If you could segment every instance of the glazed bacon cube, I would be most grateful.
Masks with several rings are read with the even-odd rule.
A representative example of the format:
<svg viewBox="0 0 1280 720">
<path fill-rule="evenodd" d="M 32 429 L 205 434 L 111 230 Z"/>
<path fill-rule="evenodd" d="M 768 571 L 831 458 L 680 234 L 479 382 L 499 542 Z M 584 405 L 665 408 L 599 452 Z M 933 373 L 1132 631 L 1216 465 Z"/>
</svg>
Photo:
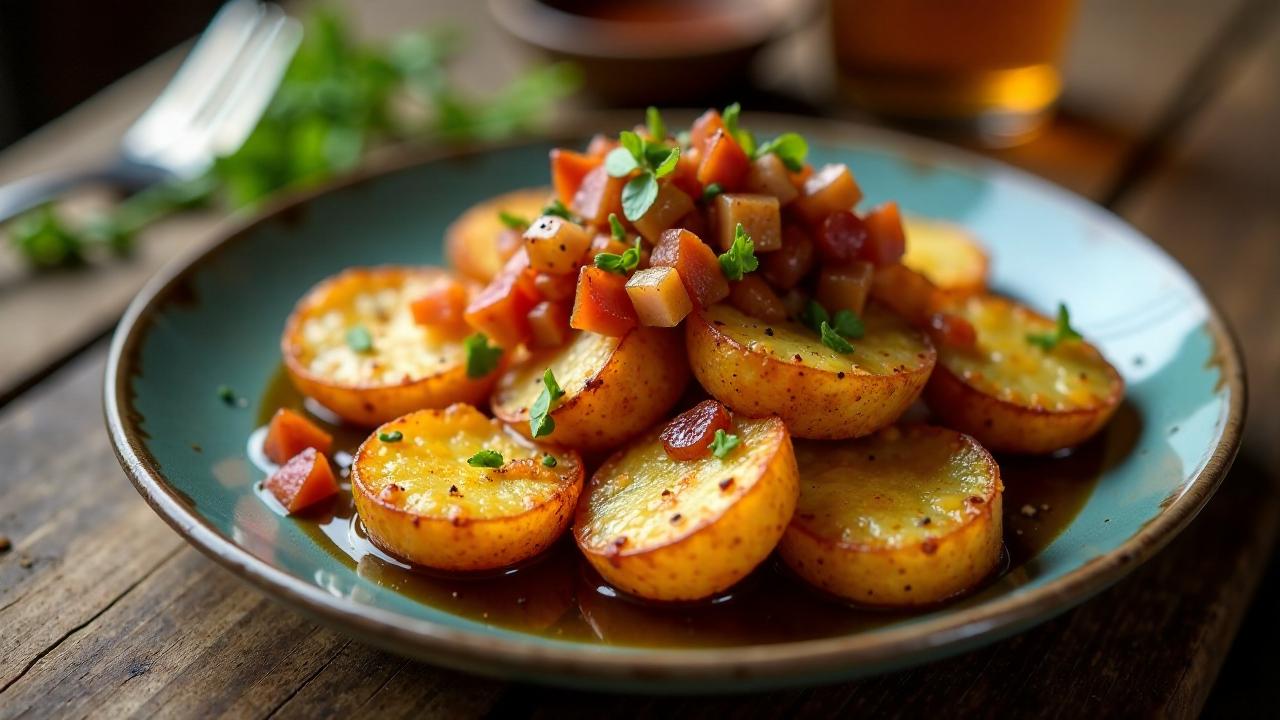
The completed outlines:
<svg viewBox="0 0 1280 720">
<path fill-rule="evenodd" d="M 659 435 L 666 453 L 672 459 L 678 461 L 691 461 L 709 457 L 711 453 L 710 446 L 717 430 L 730 431 L 732 427 L 732 420 L 725 406 L 714 400 L 705 400 L 671 420 Z"/>
<path fill-rule="evenodd" d="M 585 223 L 596 226 L 604 226 L 610 213 L 623 217 L 621 194 L 627 178 L 614 178 L 608 174 L 604 166 L 600 165 L 586 173 L 569 205 L 573 212 L 582 218 Z"/>
<path fill-rule="evenodd" d="M 569 325 L 575 329 L 593 332 L 603 335 L 617 337 L 623 336 L 638 324 L 638 318 L 625 288 L 626 277 L 592 266 L 585 266 L 580 270 L 575 301 Z"/>
<path fill-rule="evenodd" d="M 731 191 L 740 188 L 750 165 L 750 159 L 735 140 L 723 130 L 718 130 L 709 140 L 703 152 L 697 174 L 697 180 L 704 186 L 716 183 L 724 190 Z"/>
<path fill-rule="evenodd" d="M 695 307 L 704 308 L 728 297 L 730 291 L 729 283 L 722 273 L 716 253 L 696 235 L 684 229 L 672 229 L 663 233 L 650 258 L 650 265 L 672 267 L 677 271 Z"/>
<path fill-rule="evenodd" d="M 862 193 L 851 172 L 847 166 L 842 164 L 828 164 L 816 172 L 805 181 L 801 195 L 790 206 L 810 225 L 816 225 L 835 212 L 852 210 L 861 198 Z"/>
<path fill-rule="evenodd" d="M 308 447 L 290 459 L 265 481 L 265 486 L 290 514 L 299 513 L 337 495 L 339 488 L 326 457 L 315 449 Z"/>
<path fill-rule="evenodd" d="M 514 347 L 527 340 L 530 332 L 526 315 L 540 299 L 532 272 L 530 268 L 527 253 L 517 251 L 490 283 L 473 298 L 468 305 L 465 314 L 466 323 L 478 331 L 485 333 L 494 343 L 506 348 Z"/>
<path fill-rule="evenodd" d="M 572 203 L 588 172 L 602 165 L 603 155 L 582 154 L 571 150 L 558 148 L 552 150 L 550 154 L 552 182 L 556 197 L 567 206 Z"/>
<path fill-rule="evenodd" d="M 866 241 L 861 250 L 860 257 L 879 267 L 900 262 L 905 253 L 906 243 L 905 234 L 897 202 L 886 202 L 866 214 L 864 221 L 867 231 Z"/>
</svg>

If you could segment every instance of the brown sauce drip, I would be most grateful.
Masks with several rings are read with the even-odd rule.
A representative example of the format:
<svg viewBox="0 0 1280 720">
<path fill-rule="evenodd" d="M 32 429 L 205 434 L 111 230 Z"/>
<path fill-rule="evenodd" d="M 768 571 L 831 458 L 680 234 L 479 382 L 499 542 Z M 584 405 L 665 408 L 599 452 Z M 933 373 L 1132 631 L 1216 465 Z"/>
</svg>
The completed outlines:
<svg viewBox="0 0 1280 720">
<path fill-rule="evenodd" d="M 854 607 L 823 594 L 791 575 L 780 561 L 773 557 L 742 582 L 715 599 L 695 604 L 661 605 L 630 598 L 609 586 L 579 554 L 570 538 L 565 538 L 543 556 L 519 568 L 484 576 L 456 576 L 415 568 L 376 549 L 365 536 L 349 494 L 343 494 L 323 516 L 295 519 L 315 543 L 364 579 L 451 614 L 503 628 L 580 642 L 659 647 L 699 647 L 778 643 L 842 635 L 879 627 L 912 615 L 910 611 L 886 611 Z M 1050 458 L 999 458 L 1004 485 L 1004 527 L 1006 556 L 994 580 L 1025 565 L 1064 531 L 1087 501 L 1104 470 L 1129 451 L 1137 435 L 1138 417 L 1126 404 L 1103 433 L 1066 456 Z M 264 425 L 278 407 L 315 409 L 298 394 L 281 371 L 276 374 L 260 404 L 260 421 Z M 353 453 L 366 431 L 331 424 L 312 416 L 335 435 L 335 452 Z"/>
</svg>

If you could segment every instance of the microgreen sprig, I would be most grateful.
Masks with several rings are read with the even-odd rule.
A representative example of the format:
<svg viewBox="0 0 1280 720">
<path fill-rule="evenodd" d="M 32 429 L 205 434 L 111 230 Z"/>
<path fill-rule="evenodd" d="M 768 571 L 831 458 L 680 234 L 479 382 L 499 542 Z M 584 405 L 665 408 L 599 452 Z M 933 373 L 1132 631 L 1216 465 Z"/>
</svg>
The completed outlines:
<svg viewBox="0 0 1280 720">
<path fill-rule="evenodd" d="M 1070 325 L 1070 315 L 1066 304 L 1060 302 L 1058 306 L 1057 325 L 1053 333 L 1035 333 L 1026 335 L 1026 339 L 1030 344 L 1038 346 L 1047 352 L 1055 349 L 1057 345 L 1065 341 L 1079 340 L 1084 337 Z"/>
<path fill-rule="evenodd" d="M 626 219 L 633 222 L 643 217 L 656 200 L 659 191 L 658 180 L 674 172 L 680 156 L 680 147 L 668 147 L 662 139 L 650 141 L 631 131 L 623 131 L 619 136 L 620 146 L 611 151 L 605 158 L 606 172 L 613 177 L 626 177 L 639 170 L 639 174 L 627 181 L 622 190 L 623 213 Z"/>
<path fill-rule="evenodd" d="M 718 256 L 719 263 L 726 278 L 732 281 L 740 281 L 746 273 L 756 270 L 760 264 L 754 253 L 754 243 L 740 222 L 735 229 L 735 238 L 729 249 Z"/>
<path fill-rule="evenodd" d="M 727 433 L 722 429 L 717 429 L 713 439 L 709 447 L 712 453 L 716 458 L 723 459 L 731 452 L 740 445 L 741 441 L 737 435 Z"/>
<path fill-rule="evenodd" d="M 504 459 L 501 453 L 490 449 L 482 449 L 467 459 L 467 464 L 473 467 L 494 468 L 498 468 L 502 467 L 504 463 Z"/>
<path fill-rule="evenodd" d="M 496 368 L 503 353 L 502 348 L 489 345 L 487 336 L 483 333 L 476 333 L 464 339 L 464 347 L 466 362 L 466 373 L 469 378 L 475 379 L 487 376 Z"/>
<path fill-rule="evenodd" d="M 621 275 L 625 275 L 635 269 L 639 263 L 641 248 L 641 240 L 637 236 L 633 247 L 627 249 L 620 254 L 602 252 L 597 254 L 594 259 L 594 264 L 597 268 Z"/>
<path fill-rule="evenodd" d="M 523 217 L 502 210 L 498 212 L 499 221 L 508 228 L 514 230 L 522 232 L 528 228 L 530 221 Z"/>
<path fill-rule="evenodd" d="M 558 384 L 551 369 L 549 367 L 543 374 L 543 389 L 530 408 L 530 428 L 533 439 L 552 434 L 555 428 L 555 422 L 549 415 L 556 402 L 566 394 Z"/>
</svg>

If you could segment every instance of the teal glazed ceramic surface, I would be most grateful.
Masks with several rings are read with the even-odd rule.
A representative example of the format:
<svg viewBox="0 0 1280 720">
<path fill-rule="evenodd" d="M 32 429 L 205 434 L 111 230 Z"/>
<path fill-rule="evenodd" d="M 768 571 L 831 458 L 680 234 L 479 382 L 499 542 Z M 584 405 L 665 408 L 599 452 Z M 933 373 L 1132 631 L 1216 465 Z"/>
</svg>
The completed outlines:
<svg viewBox="0 0 1280 720">
<path fill-rule="evenodd" d="M 264 475 L 251 461 L 245 444 L 258 422 L 255 407 L 279 367 L 279 333 L 294 302 L 315 282 L 350 265 L 442 263 L 442 230 L 464 207 L 502 191 L 546 183 L 548 143 L 535 143 L 411 164 L 287 203 L 235 229 L 214 249 L 179 263 L 151 282 L 130 307 L 114 340 L 106 383 L 106 421 L 123 467 L 156 511 L 200 549 L 282 601 L 368 642 L 443 665 L 507 677 L 571 686 L 660 692 L 753 690 L 780 685 L 827 682 L 925 662 L 1002 638 L 1058 614 L 1116 581 L 1178 533 L 1211 497 L 1235 453 L 1244 411 L 1244 380 L 1234 343 L 1192 279 L 1154 244 L 1097 206 L 1020 172 L 937 145 L 881 131 L 776 118 L 767 125 L 806 133 L 816 162 L 848 162 L 867 195 L 864 206 L 895 198 L 907 212 L 953 220 L 972 230 L 991 251 L 994 288 L 1050 313 L 1061 299 L 1069 303 L 1074 323 L 1099 346 L 1125 377 L 1132 445 L 1108 461 L 1092 495 L 1072 523 L 1039 556 L 962 601 L 860 631 L 798 642 L 737 647 L 649 648 L 564 641 L 497 627 L 446 612 L 370 581 L 323 549 L 296 521 L 278 515 L 253 489 Z M 249 400 L 248 408 L 228 407 L 216 391 L 225 384 Z"/>
</svg>

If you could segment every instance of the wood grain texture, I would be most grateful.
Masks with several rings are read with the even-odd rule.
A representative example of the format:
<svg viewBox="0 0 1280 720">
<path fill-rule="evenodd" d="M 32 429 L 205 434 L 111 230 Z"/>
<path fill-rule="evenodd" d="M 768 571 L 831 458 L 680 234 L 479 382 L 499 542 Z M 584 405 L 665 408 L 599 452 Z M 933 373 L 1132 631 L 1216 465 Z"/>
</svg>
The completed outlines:
<svg viewBox="0 0 1280 720">
<path fill-rule="evenodd" d="M 151 513 L 120 473 L 100 427 L 98 407 L 104 349 L 100 344 L 0 412 L 0 528 L 15 544 L 0 560 L 0 716 L 328 717 L 373 710 L 379 716 L 478 717 L 783 717 L 838 714 L 908 717 L 924 714 L 1072 717 L 1088 715 L 1186 717 L 1198 714 L 1277 535 L 1280 467 L 1279 426 L 1264 409 L 1280 388 L 1280 336 L 1267 309 L 1275 305 L 1280 211 L 1275 204 L 1280 116 L 1280 20 L 1273 20 L 1223 73 L 1221 86 L 1179 133 L 1164 139 L 1167 149 L 1121 197 L 1117 209 L 1158 240 L 1195 273 L 1240 331 L 1249 365 L 1254 402 L 1244 451 L 1218 497 L 1178 540 L 1134 575 L 1080 608 L 1004 643 L 932 665 L 840 686 L 725 698 L 650 698 L 570 693 L 476 678 L 404 660 L 344 638 L 263 597 L 193 550 Z M 1061 128 L 1076 140 L 1043 151 L 1048 174 L 1094 194 L 1107 187 L 1124 158 L 1096 157 L 1106 149 L 1126 148 L 1130 140 L 1075 117 Z M 0 330 L 15 318 L 4 291 L 0 291 Z"/>
</svg>

